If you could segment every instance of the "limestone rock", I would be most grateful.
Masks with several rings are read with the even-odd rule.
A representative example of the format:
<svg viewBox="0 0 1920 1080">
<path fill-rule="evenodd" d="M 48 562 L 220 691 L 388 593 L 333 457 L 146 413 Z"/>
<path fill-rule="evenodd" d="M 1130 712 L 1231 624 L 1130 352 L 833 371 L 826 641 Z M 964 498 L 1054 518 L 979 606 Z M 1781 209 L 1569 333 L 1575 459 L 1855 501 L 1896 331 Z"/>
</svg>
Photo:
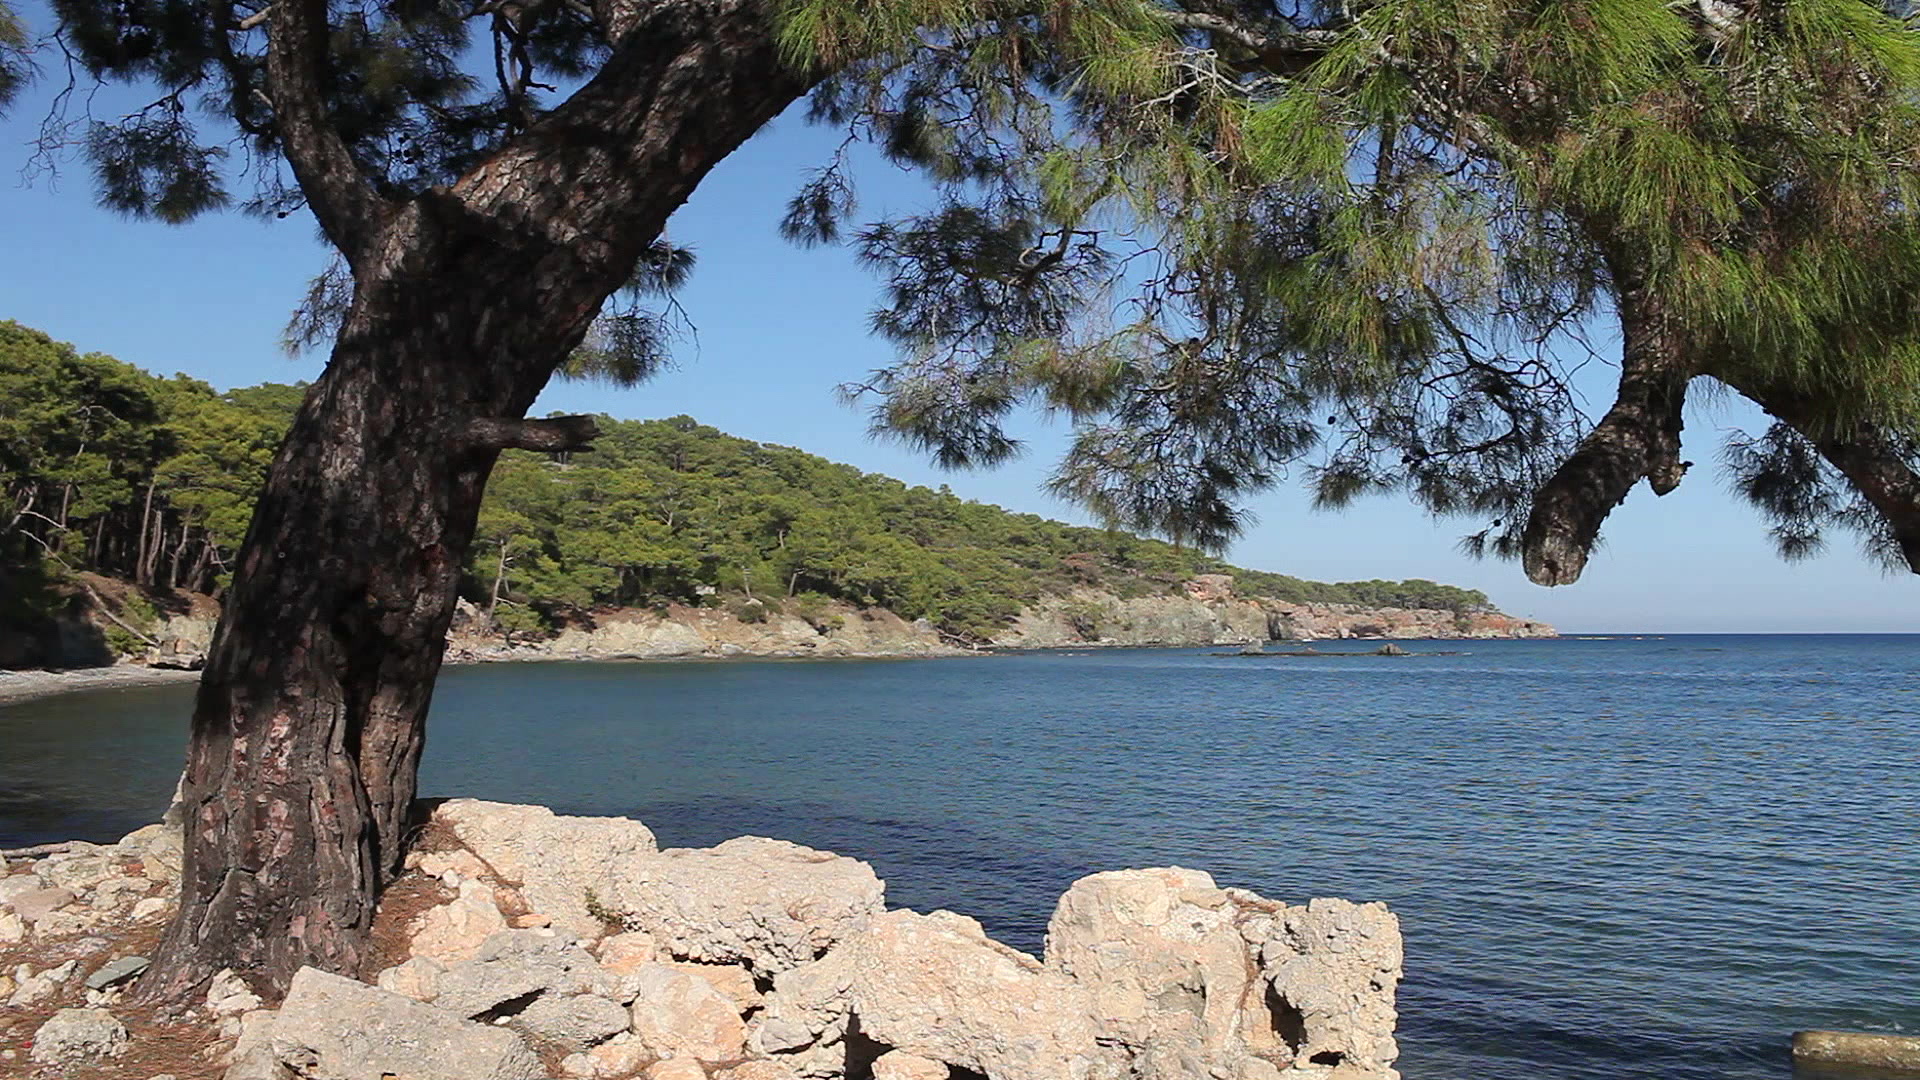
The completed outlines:
<svg viewBox="0 0 1920 1080">
<path fill-rule="evenodd" d="M 648 1049 L 658 1056 L 686 1056 L 710 1063 L 729 1061 L 743 1057 L 746 1031 L 736 1004 L 705 979 L 670 965 L 656 964 L 639 969 L 628 978 L 636 993 L 631 1010 L 632 1029 Z"/>
<path fill-rule="evenodd" d="M 587 993 L 618 996 L 617 982 L 600 968 L 595 960 L 572 939 L 550 930 L 504 930 L 489 937 L 471 961 L 451 966 L 432 980 L 434 1006 L 469 1019 L 485 1018 L 505 1004 L 546 994 L 565 996 Z"/>
<path fill-rule="evenodd" d="M 561 817 L 546 808 L 457 799 L 439 806 L 434 819 L 450 826 L 459 840 L 502 879 L 517 885 L 531 910 L 550 916 L 555 927 L 594 939 L 606 931 L 602 921 L 587 910 L 587 892 L 606 896 L 615 867 L 655 854 L 657 848 L 652 834 L 642 823 L 624 818 Z"/>
<path fill-rule="evenodd" d="M 568 1055 L 562 1062 L 562 1072 L 571 1077 L 586 1078 L 626 1078 L 635 1075 L 651 1057 L 642 1042 L 630 1032 L 625 1032 L 582 1052 Z"/>
<path fill-rule="evenodd" d="M 232 968 L 223 968 L 211 979 L 205 999 L 206 1005 L 215 1016 L 235 1016 L 262 1008 L 262 1000 Z"/>
<path fill-rule="evenodd" d="M 944 1063 L 895 1050 L 883 1054 L 874 1061 L 872 1069 L 873 1080 L 948 1080 L 951 1071 Z"/>
<path fill-rule="evenodd" d="M 165 896 L 154 896 L 141 899 L 134 904 L 128 916 L 132 921 L 141 921 L 165 913 L 172 905 L 172 900 Z"/>
<path fill-rule="evenodd" d="M 683 961 L 669 963 L 672 967 L 705 980 L 734 1004 L 739 1013 L 744 1014 L 760 1006 L 763 996 L 750 972 L 739 964 L 714 964 Z"/>
<path fill-rule="evenodd" d="M 26 964 L 16 966 L 14 977 L 17 985 L 8 1000 L 8 1005 L 16 1009 L 25 1008 L 58 995 L 62 985 L 74 974 L 79 961 L 71 959 L 58 966 L 36 973 Z"/>
<path fill-rule="evenodd" d="M 221 1080 L 292 1080 L 292 1074 L 276 1057 L 272 1040 L 272 1031 L 276 1013 L 266 1010 L 256 1010 L 236 1018 L 241 1026 L 233 1047 L 226 1059 L 226 1070 Z"/>
<path fill-rule="evenodd" d="M 16 943 L 24 939 L 27 933 L 25 922 L 16 914 L 8 911 L 0 911 L 0 945 Z"/>
<path fill-rule="evenodd" d="M 341 977 L 304 967 L 295 975 L 286 998 L 272 1024 L 270 1037 L 275 1057 L 305 1080 L 362 1080 L 390 1075 L 416 1080 L 539 1080 L 546 1074 L 537 1057 L 509 1030 L 465 1021 L 436 1008 Z"/>
<path fill-rule="evenodd" d="M 384 970 L 376 977 L 376 985 L 381 989 L 421 1001 L 431 1000 L 435 994 L 437 978 L 448 969 L 438 961 L 426 956 L 419 956 Z"/>
<path fill-rule="evenodd" d="M 744 962 L 758 975 L 769 975 L 807 963 L 858 930 L 884 909 L 882 882 L 864 862 L 778 840 L 743 836 L 709 849 L 668 849 L 651 858 L 633 860 L 615 867 L 609 901 L 627 918 L 630 928 L 645 930 L 676 957 L 712 962 Z"/>
<path fill-rule="evenodd" d="M 0 906 L 10 906 L 16 896 L 46 888 L 48 884 L 36 874 L 30 872 L 10 875 L 0 875 Z"/>
<path fill-rule="evenodd" d="M 646 1075 L 648 1080 L 706 1080 L 706 1073 L 699 1063 L 690 1058 L 680 1057 L 660 1061 L 651 1066 Z"/>
<path fill-rule="evenodd" d="M 1122 1075 L 1118 1057 L 1098 1046 L 1087 991 L 1075 980 L 987 937 L 975 920 L 944 911 L 923 915 L 903 910 L 886 913 L 814 965 L 777 976 L 763 1016 L 756 1024 L 754 1049 L 765 1054 L 797 1047 L 793 1061 L 801 1072 L 816 1074 L 832 1054 L 818 1054 L 856 1028 L 864 1037 L 908 1053 L 983 1073 L 993 1080 L 1081 1080 Z"/>
<path fill-rule="evenodd" d="M 564 1049 L 581 1050 L 605 1041 L 615 1035 L 628 1030 L 631 1019 L 627 1009 L 607 998 L 584 994 L 576 995 L 543 994 L 511 1019 L 512 1026 Z"/>
<path fill-rule="evenodd" d="M 1104 1037 L 1130 1049 L 1134 1070 L 1142 1080 L 1175 1080 L 1204 1075 L 1234 1075 L 1243 1059 L 1253 1055 L 1284 1065 L 1296 1055 L 1277 1035 L 1259 972 L 1257 948 L 1245 939 L 1248 926 L 1258 940 L 1270 933 L 1283 906 L 1248 893 L 1220 890 L 1206 873 L 1176 867 L 1099 873 L 1077 881 L 1061 899 L 1048 926 L 1046 965 L 1074 978 L 1089 991 L 1094 1018 Z"/>
<path fill-rule="evenodd" d="M 139 860 L 147 878 L 155 882 L 170 883 L 178 880 L 184 852 L 183 830 L 179 824 L 158 823 L 138 829 L 124 837 L 115 846 L 116 853 L 123 858 Z"/>
<path fill-rule="evenodd" d="M 1262 974 L 1270 981 L 1280 1014 L 1275 1021 L 1282 1033 L 1292 1033 L 1298 1060 L 1323 1064 L 1346 1064 L 1350 1071 L 1366 1076 L 1397 1076 L 1389 1068 L 1397 1056 L 1395 990 L 1402 974 L 1403 946 L 1397 918 L 1382 904 L 1318 898 L 1303 907 L 1288 907 L 1283 920 L 1261 946 Z"/>
<path fill-rule="evenodd" d="M 71 904 L 58 910 L 47 913 L 33 923 L 34 932 L 39 936 L 45 938 L 69 937 L 74 935 L 87 933 L 95 929 L 100 921 L 101 914 L 81 905 Z"/>
<path fill-rule="evenodd" d="M 90 906 L 100 911 L 109 911 L 117 909 L 144 896 L 153 883 L 144 877 L 115 876 L 98 883 L 89 901 Z"/>
<path fill-rule="evenodd" d="M 457 897 L 451 902 L 431 908 L 417 916 L 409 929 L 411 957 L 428 957 L 449 965 L 470 959 L 490 936 L 507 928 L 507 923 L 495 903 L 492 888 L 479 881 L 465 881 L 460 884 Z"/>
<path fill-rule="evenodd" d="M 600 963 L 605 970 L 617 975 L 624 975 L 664 958 L 653 936 L 643 931 L 633 931 L 608 936 L 597 943 L 595 950 Z"/>
<path fill-rule="evenodd" d="M 76 841 L 71 844 L 68 851 L 48 856 L 42 860 L 36 872 L 55 887 L 68 889 L 78 893 L 92 889 L 101 882 L 119 875 L 119 864 L 111 848 Z"/>
<path fill-rule="evenodd" d="M 69 888 L 56 886 L 35 889 L 18 893 L 11 898 L 11 904 L 16 915 L 27 924 L 36 924 L 57 910 L 73 902 L 77 895 Z"/>
<path fill-rule="evenodd" d="M 451 872 L 458 878 L 479 878 L 488 872 L 486 864 L 472 852 L 464 849 L 447 851 L 418 853 L 411 861 L 416 861 L 417 870 L 428 876 L 442 878 Z"/>
<path fill-rule="evenodd" d="M 126 1051 L 129 1040 L 128 1031 L 122 1023 L 105 1010 L 66 1008 L 58 1011 L 36 1030 L 29 1059 L 37 1064 L 63 1066 L 97 1062 L 105 1058 L 118 1057 Z"/>
</svg>

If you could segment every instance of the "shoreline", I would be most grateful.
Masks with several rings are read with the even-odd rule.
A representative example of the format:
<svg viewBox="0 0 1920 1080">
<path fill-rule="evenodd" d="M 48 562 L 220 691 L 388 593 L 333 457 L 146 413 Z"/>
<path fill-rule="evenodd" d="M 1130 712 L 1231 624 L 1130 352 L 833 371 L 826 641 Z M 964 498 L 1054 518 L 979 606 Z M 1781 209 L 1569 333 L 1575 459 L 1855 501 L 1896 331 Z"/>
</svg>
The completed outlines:
<svg viewBox="0 0 1920 1080">
<path fill-rule="evenodd" d="M 150 667 L 133 664 L 116 664 L 108 667 L 55 670 L 0 670 L 0 706 L 89 690 L 142 687 L 199 680 L 200 671 Z"/>
<path fill-rule="evenodd" d="M 717 663 L 741 661 L 783 661 L 810 662 L 971 658 L 1012 655 L 1093 651 L 1224 647 L 1219 643 L 1174 644 L 1156 643 L 1081 642 L 1070 645 L 1026 647 L 1004 646 L 963 649 L 876 651 L 824 655 L 801 651 L 779 651 L 669 655 L 591 655 L 515 650 L 448 658 L 443 666 L 450 667 L 535 663 Z M 0 669 L 0 707 L 69 694 L 98 690 L 132 688 L 198 681 L 201 671 L 121 663 L 106 667 L 62 669 Z M 1336 639 L 1355 641 L 1442 641 L 1475 639 L 1410 637 L 1406 638 Z"/>
</svg>

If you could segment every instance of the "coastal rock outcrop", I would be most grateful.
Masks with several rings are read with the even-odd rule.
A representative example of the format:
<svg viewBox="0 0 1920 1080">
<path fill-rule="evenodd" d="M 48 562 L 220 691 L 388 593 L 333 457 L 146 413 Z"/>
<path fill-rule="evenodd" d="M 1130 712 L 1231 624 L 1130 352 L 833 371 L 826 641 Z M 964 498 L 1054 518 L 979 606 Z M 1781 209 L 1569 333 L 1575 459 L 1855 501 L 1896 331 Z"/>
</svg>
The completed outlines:
<svg viewBox="0 0 1920 1080">
<path fill-rule="evenodd" d="M 1397 920 L 1381 905 L 1322 899 L 1294 906 L 1218 885 L 1204 872 L 1172 867 L 1104 872 L 1073 882 L 1052 913 L 1042 958 L 999 943 L 963 914 L 885 909 L 883 883 L 864 862 L 779 841 L 747 836 L 711 848 L 655 850 L 652 833 L 636 820 L 561 817 L 541 808 L 457 799 L 440 805 L 374 929 L 388 964 L 372 985 L 304 968 L 276 1013 L 230 971 L 216 975 L 199 1015 L 224 1080 L 533 1080 L 554 1075 L 584 1080 L 954 1080 L 1395 1080 L 1394 999 L 1402 955 Z M 136 892 L 120 883 L 171 826 L 114 846 L 78 845 L 0 872 L 0 908 L 71 882 L 71 897 L 22 926 L 14 951 L 43 948 L 61 963 L 17 964 L 0 981 L 10 1007 L 57 1018 L 36 1043 L 36 1059 L 106 1061 L 147 1037 L 104 1012 L 139 978 L 137 957 L 110 937 L 116 916 L 86 914 L 87 938 L 58 923 L 61 914 L 119 911 Z"/>
<path fill-rule="evenodd" d="M 743 963 L 764 977 L 811 961 L 884 910 L 884 885 L 866 863 L 783 841 L 741 836 L 709 849 L 668 849 L 651 858 L 630 860 L 614 868 L 607 897 L 629 929 L 646 931 L 658 945 L 677 957 L 702 961 Z"/>
<path fill-rule="evenodd" d="M 350 1080 L 403 1076 L 413 1080 L 539 1080 L 546 1075 L 538 1057 L 512 1032 L 487 1024 L 473 1023 L 454 1014 L 342 977 L 305 967 L 295 975 L 286 998 L 272 1022 L 268 1037 L 275 1059 L 304 1080 Z"/>
<path fill-rule="evenodd" d="M 1302 603 L 1236 593 L 1231 575 L 1212 574 L 1190 580 L 1181 594 L 1125 597 L 1089 588 L 1042 599 L 1023 611 L 1007 629 L 992 638 L 996 646 L 1040 649 L 1082 646 L 1178 646 L 1235 645 L 1251 641 L 1368 638 L 1452 639 L 1557 637 L 1553 627 L 1491 611 L 1459 612 L 1441 609 L 1372 607 L 1334 603 Z"/>
</svg>

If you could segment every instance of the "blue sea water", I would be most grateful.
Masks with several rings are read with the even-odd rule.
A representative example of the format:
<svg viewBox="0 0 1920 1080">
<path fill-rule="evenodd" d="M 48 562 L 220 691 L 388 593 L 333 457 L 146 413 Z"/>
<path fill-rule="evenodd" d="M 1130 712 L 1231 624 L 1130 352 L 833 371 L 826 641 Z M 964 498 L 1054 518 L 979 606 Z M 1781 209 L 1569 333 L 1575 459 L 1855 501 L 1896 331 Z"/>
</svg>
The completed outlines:
<svg viewBox="0 0 1920 1080">
<path fill-rule="evenodd" d="M 422 792 L 544 803 L 568 812 L 639 816 L 669 845 L 706 845 L 743 832 L 777 836 L 870 860 L 898 906 L 966 911 L 1014 946 L 1037 951 L 1053 901 L 1075 877 L 1098 869 L 1178 863 L 1289 902 L 1324 895 L 1388 902 L 1401 916 L 1407 944 L 1400 1066 L 1408 1080 L 1741 1080 L 1790 1076 L 1786 1042 L 1793 1029 L 1823 1027 L 1920 1033 L 1920 636 L 1681 636 L 1405 644 L 1415 657 L 1238 658 L 1203 650 L 1124 650 L 911 661 L 496 665 L 448 670 L 435 696 Z M 158 816 L 178 769 L 189 687 L 93 692 L 0 708 L 0 846 L 77 836 L 107 840 Z"/>
</svg>

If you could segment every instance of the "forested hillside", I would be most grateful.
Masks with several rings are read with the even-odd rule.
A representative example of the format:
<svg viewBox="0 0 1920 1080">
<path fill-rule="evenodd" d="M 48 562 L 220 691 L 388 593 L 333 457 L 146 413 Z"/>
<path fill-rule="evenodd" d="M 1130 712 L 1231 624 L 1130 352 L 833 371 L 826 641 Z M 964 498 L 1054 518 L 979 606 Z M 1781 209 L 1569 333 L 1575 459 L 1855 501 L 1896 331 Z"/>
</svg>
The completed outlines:
<svg viewBox="0 0 1920 1080">
<path fill-rule="evenodd" d="M 789 448 L 734 438 L 684 416 L 660 421 L 604 420 L 594 451 L 565 458 L 510 451 L 492 476 L 466 592 L 506 630 L 538 631 L 591 608 L 678 604 L 726 605 L 747 619 L 778 609 L 805 616 L 830 599 L 881 607 L 964 636 L 985 636 L 1039 597 L 1091 585 L 1125 597 L 1172 591 L 1196 573 L 1232 573 L 1243 593 L 1292 600 L 1470 611 L 1488 607 L 1484 594 L 1426 581 L 1324 583 L 1236 568 L 1186 549 L 1116 531 L 1071 526 L 867 473 Z M 141 585 L 218 593 L 250 515 L 253 496 L 303 387 L 271 384 L 221 393 L 184 375 L 163 379 L 102 354 L 81 354 L 35 330 L 0 322 L 0 588 L 10 620 L 29 616 L 74 571 L 92 570 Z"/>
</svg>

